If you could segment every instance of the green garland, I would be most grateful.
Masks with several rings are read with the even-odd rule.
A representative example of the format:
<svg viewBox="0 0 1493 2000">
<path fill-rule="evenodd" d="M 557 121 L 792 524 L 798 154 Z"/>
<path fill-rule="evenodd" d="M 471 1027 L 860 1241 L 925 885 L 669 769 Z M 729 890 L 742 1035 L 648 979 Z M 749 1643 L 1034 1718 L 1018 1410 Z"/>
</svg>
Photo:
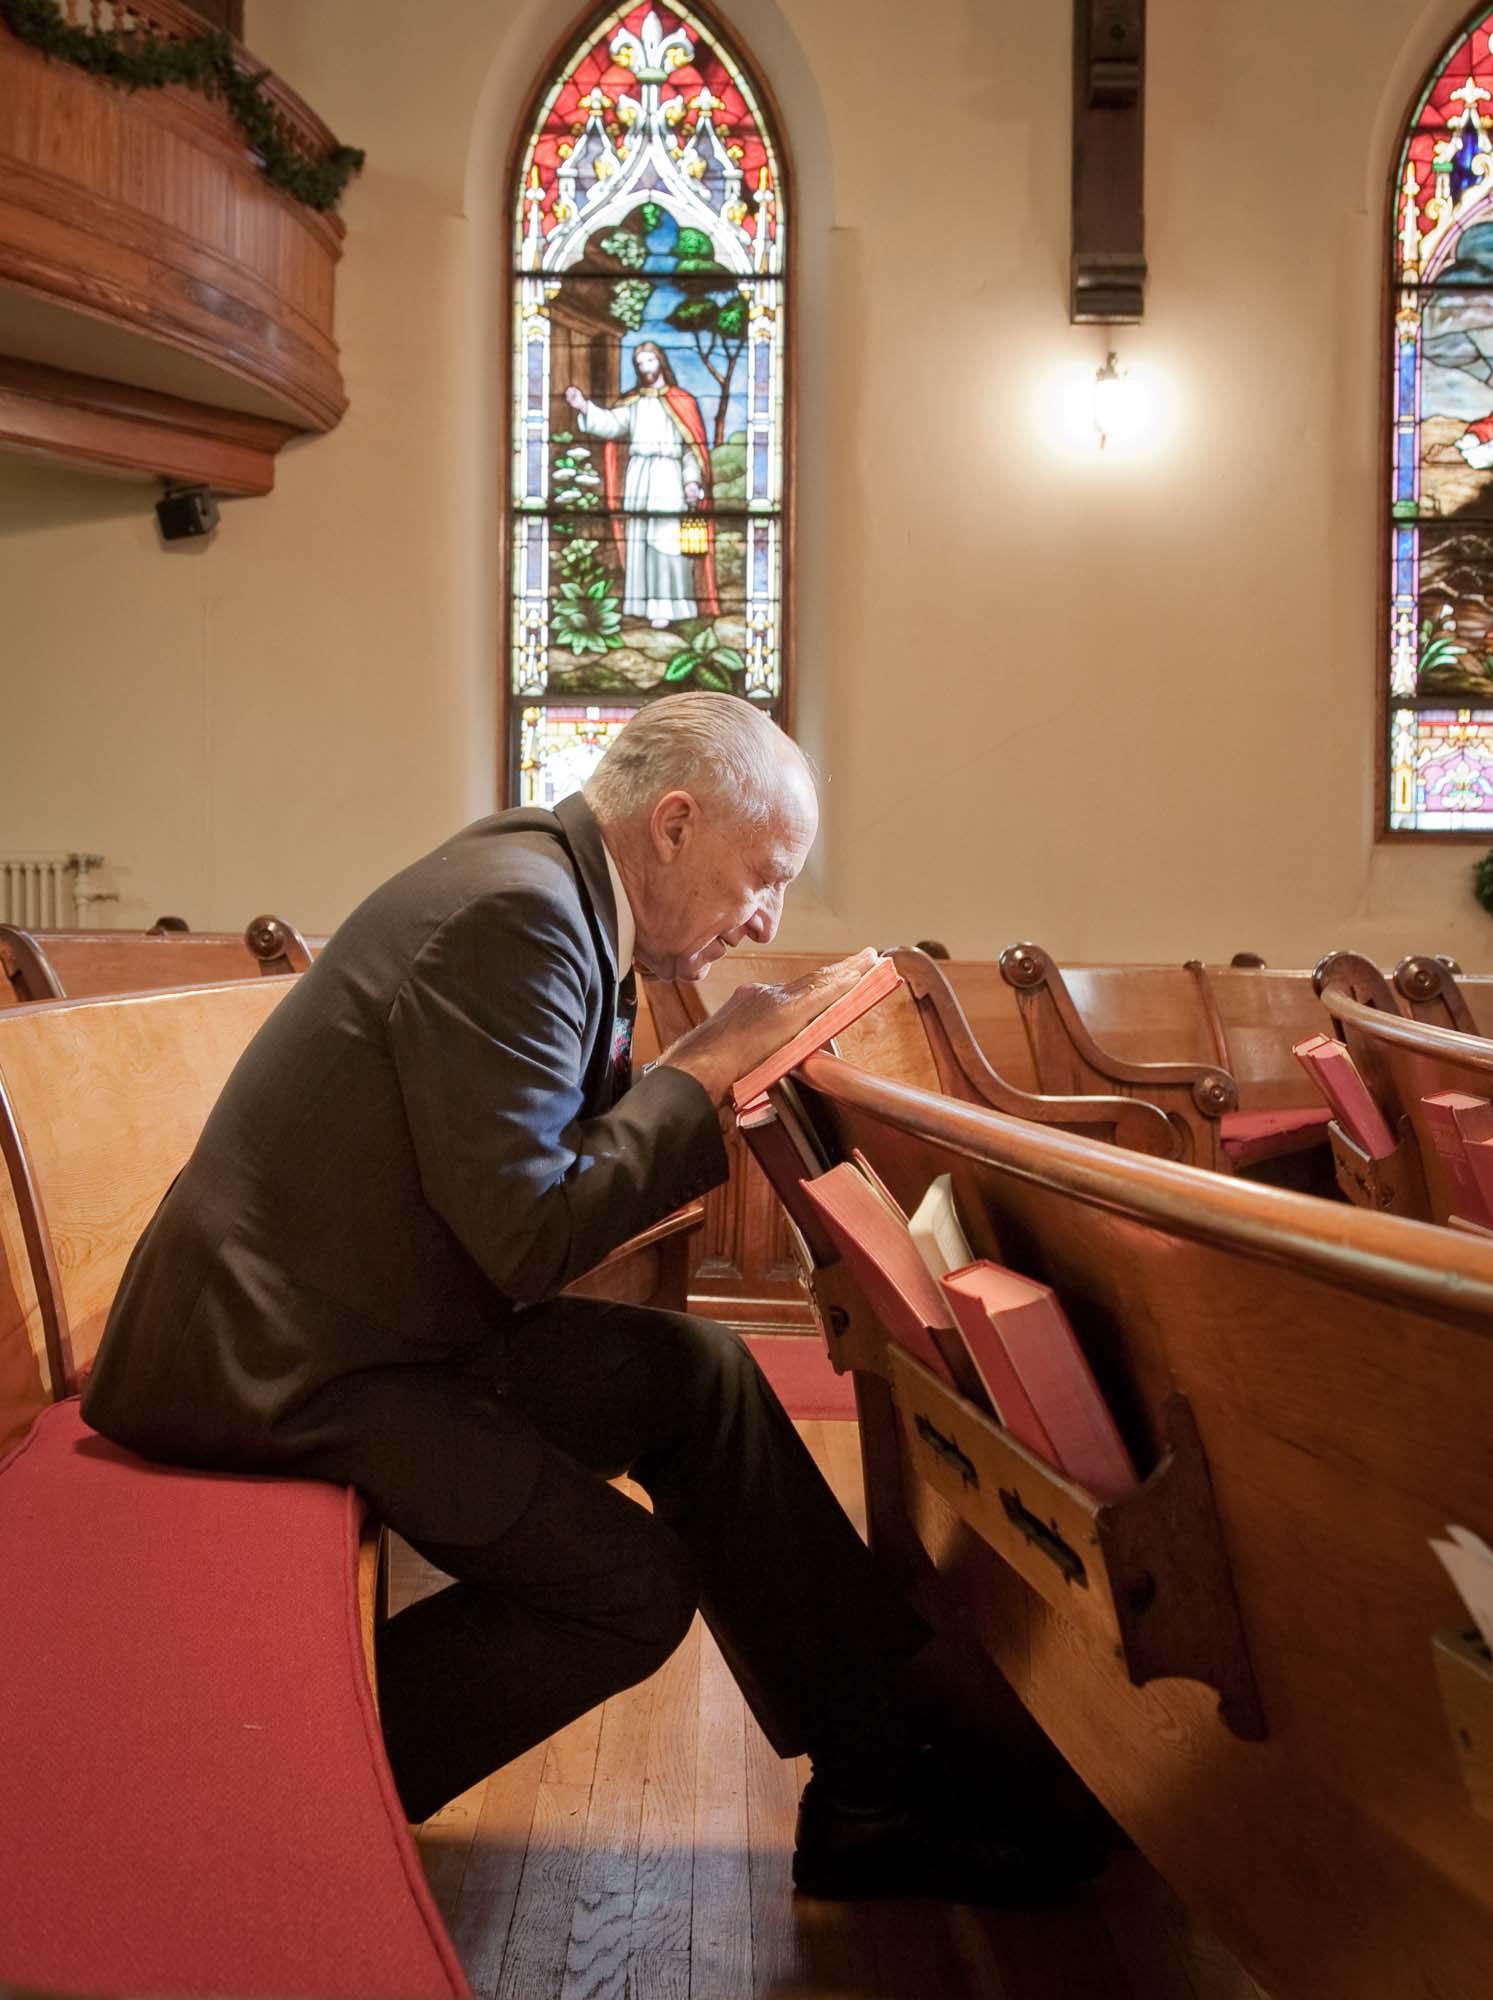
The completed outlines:
<svg viewBox="0 0 1493 2000">
<path fill-rule="evenodd" d="M 230 36 L 211 30 L 187 40 L 168 40 L 149 28 L 133 33 L 77 27 L 67 21 L 55 0 L 0 0 L 0 18 L 18 39 L 47 56 L 59 58 L 128 91 L 181 84 L 223 101 L 257 160 L 265 178 L 311 209 L 324 212 L 336 208 L 351 178 L 363 167 L 364 151 L 338 145 L 324 160 L 314 160 L 286 142 L 263 84 L 269 72 L 253 73 L 240 68 Z"/>
<path fill-rule="evenodd" d="M 1485 910 L 1493 915 L 1493 848 L 1476 865 L 1474 872 L 1474 892 L 1476 899 Z"/>
</svg>

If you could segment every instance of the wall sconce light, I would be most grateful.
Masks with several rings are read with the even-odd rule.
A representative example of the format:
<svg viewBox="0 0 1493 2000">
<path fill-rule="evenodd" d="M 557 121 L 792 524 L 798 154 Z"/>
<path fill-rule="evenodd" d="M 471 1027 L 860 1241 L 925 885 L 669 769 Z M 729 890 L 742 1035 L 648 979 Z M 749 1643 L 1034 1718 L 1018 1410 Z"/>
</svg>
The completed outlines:
<svg viewBox="0 0 1493 2000">
<path fill-rule="evenodd" d="M 1130 401 L 1128 374 L 1119 367 L 1116 354 L 1110 350 L 1103 365 L 1096 373 L 1093 392 L 1093 422 L 1101 451 L 1105 448 L 1111 436 L 1124 429 Z"/>
<path fill-rule="evenodd" d="M 1144 144 L 1145 0 L 1074 0 L 1070 318 L 1074 323 L 1134 322 L 1143 319 L 1147 268 L 1144 247 Z"/>
</svg>

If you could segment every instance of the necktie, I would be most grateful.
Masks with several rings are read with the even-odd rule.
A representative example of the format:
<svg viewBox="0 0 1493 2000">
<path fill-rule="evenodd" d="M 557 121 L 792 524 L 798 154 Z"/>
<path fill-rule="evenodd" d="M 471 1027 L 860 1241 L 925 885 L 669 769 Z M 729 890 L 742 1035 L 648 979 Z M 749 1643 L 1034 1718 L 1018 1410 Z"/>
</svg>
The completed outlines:
<svg viewBox="0 0 1493 2000">
<path fill-rule="evenodd" d="M 612 1036 L 610 1062 L 613 1101 L 617 1099 L 629 1088 L 631 1081 L 631 1049 L 637 1002 L 635 973 L 630 969 L 618 988 L 617 1007 Z"/>
</svg>

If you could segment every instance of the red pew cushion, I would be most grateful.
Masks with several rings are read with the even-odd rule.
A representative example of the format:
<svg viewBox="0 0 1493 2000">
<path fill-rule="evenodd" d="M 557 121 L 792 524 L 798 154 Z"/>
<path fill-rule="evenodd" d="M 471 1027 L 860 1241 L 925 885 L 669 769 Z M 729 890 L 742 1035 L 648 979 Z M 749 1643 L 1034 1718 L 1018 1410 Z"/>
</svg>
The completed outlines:
<svg viewBox="0 0 1493 2000">
<path fill-rule="evenodd" d="M 1331 1110 L 1324 1105 L 1249 1112 L 1225 1113 L 1220 1121 L 1220 1140 L 1223 1151 L 1235 1165 L 1242 1165 L 1306 1149 L 1325 1140 Z"/>
<path fill-rule="evenodd" d="M 93 1994 L 347 1996 L 466 1995 L 469 1990 L 429 1895 L 387 1767 L 363 1662 L 354 1582 L 361 1504 L 349 1490 L 315 1482 L 201 1473 L 149 1464 L 92 1433 L 73 1399 L 48 1409 L 0 1469 L 0 1575 L 4 1575 L 0 1695 L 0 1983 Z"/>
</svg>

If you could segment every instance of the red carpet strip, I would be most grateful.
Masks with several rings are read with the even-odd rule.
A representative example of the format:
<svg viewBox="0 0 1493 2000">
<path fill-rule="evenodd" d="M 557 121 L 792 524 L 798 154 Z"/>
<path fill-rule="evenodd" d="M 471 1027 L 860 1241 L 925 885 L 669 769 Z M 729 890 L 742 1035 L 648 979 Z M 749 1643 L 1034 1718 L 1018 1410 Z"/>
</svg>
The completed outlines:
<svg viewBox="0 0 1493 2000">
<path fill-rule="evenodd" d="M 791 1418 L 806 1420 L 855 1420 L 856 1412 L 851 1374 L 837 1375 L 833 1369 L 821 1338 L 814 1336 L 748 1334 L 747 1344 Z"/>
</svg>

